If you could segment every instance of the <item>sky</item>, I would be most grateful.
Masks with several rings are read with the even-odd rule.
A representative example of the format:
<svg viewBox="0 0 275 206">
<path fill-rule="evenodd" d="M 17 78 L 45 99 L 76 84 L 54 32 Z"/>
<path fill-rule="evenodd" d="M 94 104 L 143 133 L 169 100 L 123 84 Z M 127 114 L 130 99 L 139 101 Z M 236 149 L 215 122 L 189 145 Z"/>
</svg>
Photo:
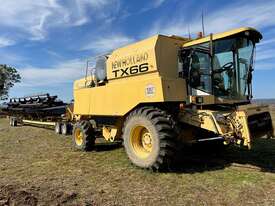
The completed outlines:
<svg viewBox="0 0 275 206">
<path fill-rule="evenodd" d="M 255 27 L 265 36 L 257 48 L 256 61 L 253 84 L 254 92 L 254 98 L 275 98 L 275 19 L 274 15 L 275 9 L 275 0 L 231 0 L 208 0 L 203 1 L 189 0 L 100 0 L 0 0 L 0 64 L 7 64 L 17 68 L 22 78 L 22 82 L 11 89 L 10 97 L 18 97 L 38 93 L 47 92 L 58 96 L 65 101 L 70 101 L 73 97 L 73 81 L 84 76 L 86 60 L 97 55 L 148 37 L 157 34 L 188 36 L 188 26 L 193 37 L 201 30 L 201 14 L 203 10 L 206 34 L 220 32 L 244 26 Z"/>
</svg>

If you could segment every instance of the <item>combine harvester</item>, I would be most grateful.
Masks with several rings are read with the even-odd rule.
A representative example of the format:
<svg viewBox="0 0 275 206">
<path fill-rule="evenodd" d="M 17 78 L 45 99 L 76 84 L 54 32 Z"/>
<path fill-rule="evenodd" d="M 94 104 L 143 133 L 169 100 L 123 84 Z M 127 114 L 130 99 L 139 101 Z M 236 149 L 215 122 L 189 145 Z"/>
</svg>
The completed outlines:
<svg viewBox="0 0 275 206">
<path fill-rule="evenodd" d="M 96 138 L 103 137 L 108 141 L 122 140 L 127 154 L 132 163 L 140 167 L 156 170 L 166 169 L 180 144 L 186 144 L 211 141 L 220 144 L 234 144 L 241 145 L 250 149 L 255 138 L 265 136 L 271 137 L 273 133 L 272 122 L 268 106 L 252 104 L 252 75 L 254 67 L 255 46 L 262 38 L 261 33 L 252 28 L 240 28 L 222 33 L 192 39 L 175 36 L 157 35 L 133 44 L 115 50 L 108 54 L 100 56 L 95 59 L 95 65 L 90 72 L 89 67 L 86 68 L 86 77 L 74 82 L 74 105 L 69 118 L 65 119 L 59 117 L 58 122 L 70 122 L 73 126 L 72 140 L 76 148 L 85 151 L 93 149 Z"/>
</svg>

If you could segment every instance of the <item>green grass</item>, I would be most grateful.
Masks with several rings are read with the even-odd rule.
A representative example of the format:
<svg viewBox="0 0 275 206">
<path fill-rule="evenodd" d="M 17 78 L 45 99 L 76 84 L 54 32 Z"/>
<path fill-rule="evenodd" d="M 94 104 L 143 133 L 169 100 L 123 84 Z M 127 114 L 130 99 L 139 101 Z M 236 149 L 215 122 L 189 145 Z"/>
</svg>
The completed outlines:
<svg viewBox="0 0 275 206">
<path fill-rule="evenodd" d="M 2 198 L 13 197 L 21 191 L 25 191 L 37 200 L 39 205 L 144 205 L 275 205 L 275 139 L 259 139 L 252 151 L 246 151 L 230 146 L 221 156 L 214 153 L 203 153 L 194 149 L 184 152 L 176 168 L 166 173 L 154 173 L 131 166 L 122 147 L 97 145 L 97 151 L 85 153 L 73 150 L 70 137 L 58 136 L 50 130 L 24 126 L 25 127 L 9 128 L 7 120 L 1 119 L 0 124 L 0 206 Z M 15 200 L 20 202 L 20 198 L 16 196 Z"/>
</svg>

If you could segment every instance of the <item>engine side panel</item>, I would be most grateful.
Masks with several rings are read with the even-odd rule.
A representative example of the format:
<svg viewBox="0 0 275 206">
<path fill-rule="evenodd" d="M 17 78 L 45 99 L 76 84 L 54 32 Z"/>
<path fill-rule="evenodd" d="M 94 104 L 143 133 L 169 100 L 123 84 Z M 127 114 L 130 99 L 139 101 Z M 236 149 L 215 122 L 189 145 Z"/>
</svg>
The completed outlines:
<svg viewBox="0 0 275 206">
<path fill-rule="evenodd" d="M 186 81 L 178 76 L 178 54 L 179 48 L 183 41 L 175 38 L 158 35 L 123 48 L 115 50 L 109 57 L 107 61 L 107 76 L 108 82 L 101 86 L 91 86 L 92 79 L 90 76 L 74 82 L 74 113 L 78 115 L 97 115 L 122 116 L 131 110 L 140 103 L 145 103 L 185 101 L 187 96 Z"/>
</svg>

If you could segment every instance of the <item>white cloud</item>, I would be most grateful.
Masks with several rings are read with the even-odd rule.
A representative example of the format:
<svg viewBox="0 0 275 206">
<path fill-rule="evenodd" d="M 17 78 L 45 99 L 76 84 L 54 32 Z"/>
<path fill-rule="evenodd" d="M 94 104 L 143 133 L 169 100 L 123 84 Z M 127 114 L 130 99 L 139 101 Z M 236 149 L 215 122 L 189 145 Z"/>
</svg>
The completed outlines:
<svg viewBox="0 0 275 206">
<path fill-rule="evenodd" d="M 139 11 L 140 12 L 134 13 L 133 14 L 137 14 L 138 14 L 149 11 L 153 9 L 155 9 L 161 6 L 166 0 L 154 0 L 150 1 L 150 3 Z M 129 14 L 127 15 L 133 15 L 131 14 Z"/>
<path fill-rule="evenodd" d="M 15 41 L 11 39 L 4 37 L 0 37 L 0 48 L 3 47 L 10 46 L 15 44 Z"/>
<path fill-rule="evenodd" d="M 101 37 L 97 39 L 92 40 L 92 41 L 81 48 L 81 50 L 93 50 L 93 51 L 98 53 L 107 52 L 112 50 L 116 48 L 124 46 L 134 41 L 134 39 L 127 36 L 121 35 L 111 35 L 109 36 Z"/>
<path fill-rule="evenodd" d="M 275 42 L 275 38 L 271 38 L 267 39 L 264 38 L 262 42 L 261 40 L 261 42 L 258 46 L 262 47 L 263 46 L 269 46 L 274 44 Z"/>
<path fill-rule="evenodd" d="M 271 28 L 275 26 L 274 14 L 275 8 L 275 0 L 271 1 L 255 1 L 247 3 L 246 1 L 241 1 L 236 4 L 231 4 L 217 10 L 212 11 L 205 15 L 205 27 L 207 33 L 213 33 L 222 32 L 227 30 L 245 26 L 254 27 L 260 30 L 268 29 L 270 38 L 264 38 L 262 42 L 258 46 L 256 61 L 260 63 L 256 65 L 262 68 L 259 69 L 275 69 L 275 67 L 270 63 L 266 63 L 265 61 L 274 59 L 275 46 L 274 48 L 273 44 L 275 41 L 274 37 L 275 35 L 275 29 L 271 33 Z M 177 35 L 188 36 L 188 24 L 193 35 L 202 30 L 201 25 L 201 11 L 193 11 L 193 18 L 191 22 L 185 12 L 181 12 L 179 15 L 177 12 L 168 19 L 161 19 L 154 23 L 151 30 L 148 32 L 143 34 L 143 36 L 149 36 L 154 35 L 158 33 L 162 33 L 168 35 Z"/>
<path fill-rule="evenodd" d="M 214 32 L 219 32 L 230 29 L 242 26 L 253 26 L 257 28 L 264 28 L 272 26 L 275 26 L 274 15 L 275 5 L 275 1 L 268 1 L 264 2 L 260 1 L 253 2 L 243 2 L 231 5 L 217 10 L 205 15 L 205 25 L 207 33 Z M 167 34 L 186 35 L 188 30 L 188 25 L 190 25 L 191 32 L 195 33 L 202 30 L 201 27 L 201 14 L 198 10 L 197 13 L 193 11 L 193 17 L 196 17 L 191 21 L 187 20 L 184 12 L 181 12 L 181 15 L 177 15 L 170 17 L 168 21 L 166 19 L 162 19 L 156 22 L 153 27 L 149 34 L 162 33 Z"/>
<path fill-rule="evenodd" d="M 15 29 L 20 32 L 25 34 L 24 37 L 30 37 L 27 39 L 37 40 L 41 40 L 45 38 L 49 29 L 53 27 L 57 28 L 61 27 L 72 26 L 80 26 L 87 23 L 93 19 L 100 18 L 108 18 L 109 16 L 105 14 L 107 10 L 109 11 L 118 0 L 80 0 L 62 1 L 54 0 L 10 0 L 6 1 L 1 1 L 0 10 L 0 27 L 6 27 L 9 29 Z M 87 10 L 91 14 L 92 12 L 92 17 L 88 14 Z"/>
<path fill-rule="evenodd" d="M 23 87 L 23 89 L 27 87 L 43 87 L 41 86 L 51 87 L 66 83 L 72 83 L 73 81 L 82 77 L 85 75 L 85 61 L 79 60 L 80 59 L 76 59 L 68 61 L 67 61 L 63 63 L 60 63 L 49 68 L 29 67 L 23 68 L 19 70 L 19 72 L 22 78 L 22 83 L 18 84 L 22 90 Z"/>
<path fill-rule="evenodd" d="M 266 60 L 274 59 L 275 49 L 275 48 L 264 48 L 266 49 L 257 50 L 257 61 L 261 61 Z"/>
<path fill-rule="evenodd" d="M 166 0 L 154 0 L 153 2 L 153 6 L 156 8 L 162 5 Z"/>
<path fill-rule="evenodd" d="M 257 61 L 255 65 L 256 69 L 256 71 L 261 70 L 261 71 L 264 70 L 271 70 L 275 69 L 274 63 L 268 62 L 262 62 L 264 61 L 259 62 Z"/>
<path fill-rule="evenodd" d="M 0 64 L 5 64 L 16 67 L 19 65 L 21 65 L 25 64 L 26 61 L 28 61 L 30 60 L 26 57 L 24 57 L 15 53 L 16 52 L 5 51 L 5 49 L 1 49 L 0 52 Z"/>
</svg>

